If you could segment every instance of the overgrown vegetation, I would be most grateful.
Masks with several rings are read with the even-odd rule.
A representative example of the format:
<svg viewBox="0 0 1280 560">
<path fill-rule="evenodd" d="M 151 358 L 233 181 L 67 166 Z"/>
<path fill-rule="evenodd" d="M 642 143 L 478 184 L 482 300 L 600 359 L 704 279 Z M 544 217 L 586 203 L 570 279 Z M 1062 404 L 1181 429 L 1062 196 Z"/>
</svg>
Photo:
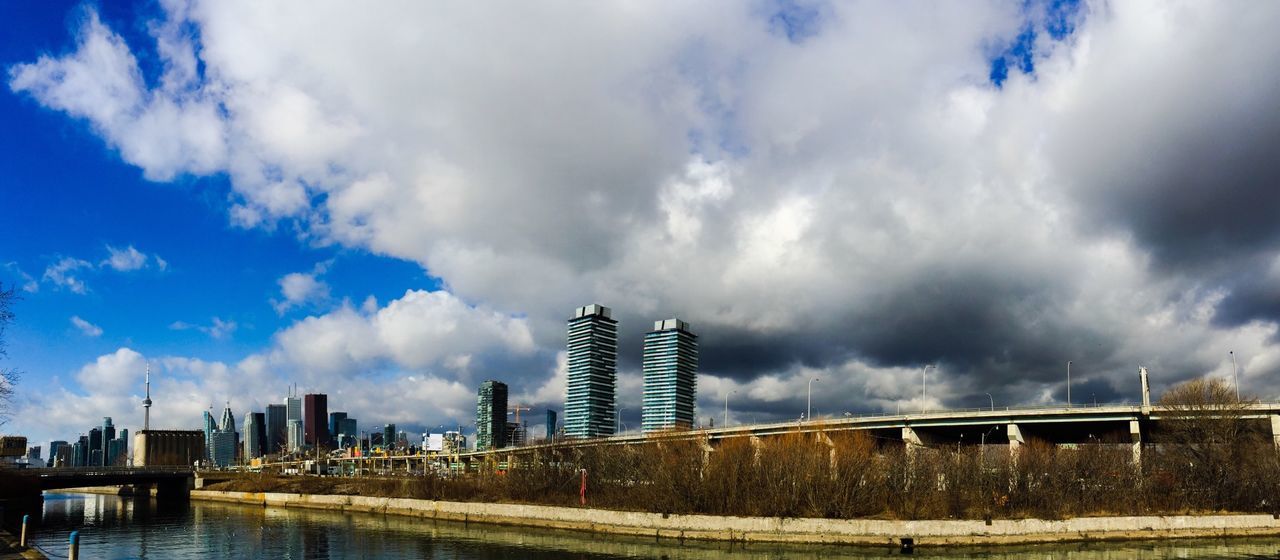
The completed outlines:
<svg viewBox="0 0 1280 560">
<path fill-rule="evenodd" d="M 1276 513 L 1280 488 L 1280 458 L 1268 432 L 1259 421 L 1241 419 L 1249 404 L 1223 400 L 1223 388 L 1215 381 L 1197 381 L 1166 394 L 1163 426 L 1136 460 L 1131 442 L 1095 442 L 1067 448 L 1031 441 L 1014 454 L 1004 445 L 904 448 L 901 443 L 876 440 L 862 432 L 794 433 L 758 439 L 730 439 L 711 450 L 701 441 L 655 442 L 633 446 L 589 448 L 530 456 L 503 472 L 495 462 L 483 465 L 477 473 L 451 477 L 431 475 L 388 479 L 251 476 L 222 486 L 229 490 L 351 494 L 451 500 L 578 505 L 581 469 L 587 470 L 588 506 L 653 512 L 753 516 L 926 519 L 1051 518 L 1098 515 L 1172 514 L 1226 511 Z"/>
</svg>

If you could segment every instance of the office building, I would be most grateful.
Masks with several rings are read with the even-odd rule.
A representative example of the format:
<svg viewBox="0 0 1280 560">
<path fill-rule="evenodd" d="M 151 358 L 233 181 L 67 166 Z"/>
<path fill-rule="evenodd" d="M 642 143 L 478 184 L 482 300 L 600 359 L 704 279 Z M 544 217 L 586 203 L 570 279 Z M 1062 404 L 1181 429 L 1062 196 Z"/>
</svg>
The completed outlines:
<svg viewBox="0 0 1280 560">
<path fill-rule="evenodd" d="M 568 322 L 568 383 L 565 409 L 565 434 L 570 437 L 585 438 L 608 436 L 615 432 L 617 365 L 617 322 L 611 318 L 610 308 L 595 304 L 576 308 L 574 315 Z"/>
<path fill-rule="evenodd" d="M 654 330 L 645 335 L 642 366 L 643 381 L 642 429 L 645 433 L 666 430 L 692 429 L 695 414 L 696 392 L 696 380 L 698 365 L 698 352 L 697 337 L 690 329 L 688 323 L 675 318 L 654 322 Z"/>
<path fill-rule="evenodd" d="M 303 407 L 305 439 L 305 444 L 321 447 L 326 446 L 329 440 L 328 425 L 327 394 L 305 394 Z"/>
<path fill-rule="evenodd" d="M 99 447 L 103 450 L 103 466 L 111 464 L 112 455 L 109 451 L 109 442 L 116 438 L 115 429 L 111 417 L 104 417 L 101 428 L 100 436 L 102 440 Z"/>
<path fill-rule="evenodd" d="M 303 420 L 302 399 L 292 395 L 285 399 L 286 413 L 286 427 L 289 420 Z"/>
<path fill-rule="evenodd" d="M 190 466 L 199 460 L 207 460 L 208 454 L 204 447 L 206 439 L 205 433 L 200 430 L 141 430 L 134 437 L 134 449 L 133 466 Z"/>
<path fill-rule="evenodd" d="M 81 435 L 73 446 L 74 451 L 73 452 L 74 460 L 72 466 L 79 467 L 88 466 L 89 447 L 88 436 Z"/>
<path fill-rule="evenodd" d="M 527 430 L 526 426 L 522 423 L 510 422 L 504 422 L 505 439 L 508 445 L 515 447 L 523 446 L 527 444 L 527 440 L 526 436 Z"/>
<path fill-rule="evenodd" d="M 61 440 L 57 440 L 50 442 L 47 466 L 51 467 L 58 466 L 70 466 L 68 465 L 59 465 L 55 464 L 59 456 L 62 449 L 69 446 L 68 442 Z"/>
<path fill-rule="evenodd" d="M 204 448 L 206 455 L 206 459 L 212 460 L 213 440 L 213 433 L 219 429 L 215 420 L 212 414 L 212 406 L 209 410 L 203 411 L 202 421 L 202 428 L 205 438 L 205 443 Z"/>
<path fill-rule="evenodd" d="M 358 428 L 357 419 L 348 417 L 340 422 L 339 434 L 344 435 L 353 440 L 359 435 Z"/>
<path fill-rule="evenodd" d="M 213 448 L 210 461 L 214 466 L 221 467 L 229 466 L 235 463 L 236 451 L 236 433 L 222 430 L 218 430 L 212 433 Z"/>
<path fill-rule="evenodd" d="M 557 426 L 557 414 L 555 410 L 549 409 L 546 412 L 546 438 L 548 442 L 554 440 L 555 433 Z"/>
<path fill-rule="evenodd" d="M 291 453 L 297 453 L 304 450 L 305 440 L 305 431 L 303 421 L 299 420 L 289 420 L 287 428 L 287 450 Z"/>
<path fill-rule="evenodd" d="M 508 388 L 506 384 L 498 381 L 490 380 L 482 383 L 478 391 L 476 419 L 476 449 L 480 451 L 503 448 L 507 446 L 506 434 L 505 430 L 508 401 Z"/>
<path fill-rule="evenodd" d="M 283 404 L 267 404 L 265 414 L 265 446 L 262 454 L 272 454 L 279 453 L 284 450 L 284 446 L 287 439 L 287 406 Z"/>
<path fill-rule="evenodd" d="M 264 413 L 256 412 L 246 414 L 245 419 L 243 438 L 243 456 L 246 461 L 263 455 L 263 445 L 265 438 L 265 417 Z"/>
<path fill-rule="evenodd" d="M 384 448 L 389 449 L 393 449 L 396 444 L 396 428 L 395 424 L 385 424 L 382 435 L 382 443 Z"/>
<path fill-rule="evenodd" d="M 100 427 L 96 427 L 89 430 L 88 452 L 90 457 L 92 457 L 95 451 L 100 452 L 102 448 L 102 431 Z M 101 465 L 101 458 L 96 462 L 89 462 L 84 466 L 94 466 Z"/>
<path fill-rule="evenodd" d="M 347 412 L 330 412 L 328 416 L 328 432 L 331 446 L 336 442 L 341 430 L 341 421 L 347 417 Z"/>
</svg>

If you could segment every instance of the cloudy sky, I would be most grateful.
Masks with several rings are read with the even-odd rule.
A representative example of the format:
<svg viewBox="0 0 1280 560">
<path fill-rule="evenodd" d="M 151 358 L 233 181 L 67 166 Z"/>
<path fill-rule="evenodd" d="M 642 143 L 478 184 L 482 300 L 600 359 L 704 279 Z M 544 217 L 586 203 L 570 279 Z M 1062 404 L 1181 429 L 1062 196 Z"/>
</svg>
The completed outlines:
<svg viewBox="0 0 1280 560">
<path fill-rule="evenodd" d="M 414 430 L 474 423 L 475 386 L 486 378 L 505 380 L 534 416 L 563 407 L 565 321 L 576 306 L 597 302 L 614 308 L 622 336 L 619 398 L 628 427 L 639 426 L 641 337 L 656 319 L 680 316 L 702 336 L 699 417 L 718 416 L 729 394 L 731 423 L 797 418 L 815 376 L 813 406 L 820 415 L 920 409 L 922 367 L 933 363 L 925 406 L 1037 405 L 1065 402 L 1068 359 L 1075 402 L 1135 400 L 1138 365 L 1150 367 L 1156 390 L 1197 375 L 1231 376 L 1234 350 L 1244 391 L 1272 400 L 1280 396 L 1280 110 L 1280 2 L 733 2 L 384 3 L 160 0 L 130 3 L 37 2 L 1 4 L 0 183 L 0 281 L 23 295 L 7 337 L 10 365 L 25 370 L 14 419 L 2 430 L 68 440 L 107 415 L 136 430 L 145 363 L 154 370 L 155 424 L 195 428 L 201 410 L 229 402 L 238 416 L 282 398 L 289 384 L 329 394 L 331 410 L 347 410 L 366 427 L 391 421 Z"/>
</svg>

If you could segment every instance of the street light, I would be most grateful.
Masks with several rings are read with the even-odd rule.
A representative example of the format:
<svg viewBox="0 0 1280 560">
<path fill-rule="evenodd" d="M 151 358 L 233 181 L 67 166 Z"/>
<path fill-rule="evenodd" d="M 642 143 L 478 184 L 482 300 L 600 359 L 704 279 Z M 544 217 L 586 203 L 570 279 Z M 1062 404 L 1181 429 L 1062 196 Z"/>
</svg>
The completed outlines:
<svg viewBox="0 0 1280 560">
<path fill-rule="evenodd" d="M 926 379 L 928 370 L 934 366 L 930 364 L 924 366 L 922 373 L 922 393 L 921 410 L 921 414 L 925 414 L 926 392 Z"/>
<path fill-rule="evenodd" d="M 734 390 L 725 394 L 724 401 L 724 418 L 723 427 L 728 427 L 728 400 L 730 395 L 739 392 Z"/>
<path fill-rule="evenodd" d="M 813 381 L 819 381 L 820 379 L 816 377 L 813 378 L 808 381 L 808 395 L 806 411 L 806 418 L 812 420 L 811 406 L 812 386 Z"/>
<path fill-rule="evenodd" d="M 1233 383 L 1235 387 L 1237 402 L 1240 402 L 1239 386 L 1238 381 L 1238 366 L 1234 355 L 1234 351 L 1229 351 L 1231 356 L 1233 364 Z"/>
<path fill-rule="evenodd" d="M 989 393 L 984 393 L 989 397 L 991 408 L 991 410 L 994 411 L 994 400 L 991 394 Z"/>
<path fill-rule="evenodd" d="M 1067 391 L 1067 406 L 1069 409 L 1071 405 L 1070 384 L 1070 373 L 1072 361 L 1067 361 L 1067 383 L 1066 387 Z"/>
</svg>

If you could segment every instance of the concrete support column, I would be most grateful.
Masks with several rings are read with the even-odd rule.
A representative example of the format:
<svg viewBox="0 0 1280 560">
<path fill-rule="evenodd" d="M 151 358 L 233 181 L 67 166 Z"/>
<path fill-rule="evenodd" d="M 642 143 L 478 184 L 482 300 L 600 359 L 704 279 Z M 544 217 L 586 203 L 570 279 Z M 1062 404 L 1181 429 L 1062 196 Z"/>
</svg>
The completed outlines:
<svg viewBox="0 0 1280 560">
<path fill-rule="evenodd" d="M 909 426 L 902 427 L 902 439 L 908 450 L 914 447 L 923 447 L 924 443 L 923 442 L 915 430 Z"/>
<path fill-rule="evenodd" d="M 1140 424 L 1137 420 L 1131 420 L 1129 423 L 1129 429 L 1132 445 L 1132 460 L 1135 465 L 1141 465 L 1141 454 L 1142 442 Z"/>
<path fill-rule="evenodd" d="M 1006 432 L 1009 443 L 1009 447 L 1011 454 L 1016 454 L 1020 447 L 1025 441 L 1018 425 L 1011 423 L 1006 426 Z"/>
<path fill-rule="evenodd" d="M 1273 414 L 1269 415 L 1271 430 L 1273 442 L 1279 451 L 1280 449 L 1280 414 Z"/>
</svg>

